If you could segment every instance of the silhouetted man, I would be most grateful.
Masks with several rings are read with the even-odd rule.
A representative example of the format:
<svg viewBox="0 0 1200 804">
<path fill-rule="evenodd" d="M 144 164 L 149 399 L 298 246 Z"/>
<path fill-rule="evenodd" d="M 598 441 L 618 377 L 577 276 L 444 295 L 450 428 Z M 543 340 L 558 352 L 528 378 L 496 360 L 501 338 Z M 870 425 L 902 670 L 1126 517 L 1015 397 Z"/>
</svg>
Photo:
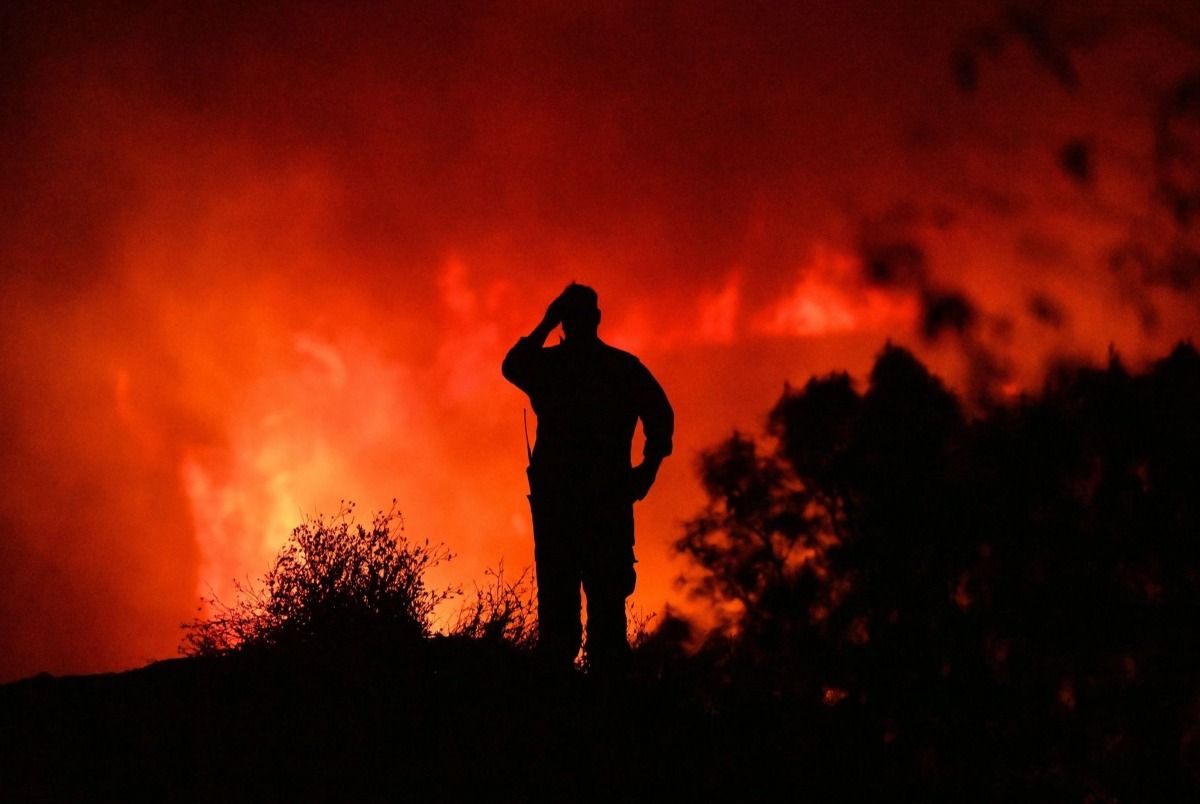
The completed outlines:
<svg viewBox="0 0 1200 804">
<path fill-rule="evenodd" d="M 595 290 L 572 282 L 549 306 L 540 324 L 509 351 L 502 365 L 503 375 L 528 395 L 537 418 L 537 436 L 528 467 L 538 589 L 539 650 L 552 665 L 569 667 L 580 647 L 580 585 L 587 597 L 587 657 L 592 667 L 602 669 L 619 662 L 627 653 L 625 601 L 635 588 L 633 503 L 646 497 L 663 459 L 672 452 L 674 413 L 660 385 L 635 356 L 603 343 L 596 334 L 601 316 Z M 646 436 L 642 463 L 631 467 L 631 441 L 639 418 Z M 561 322 L 565 337 L 559 345 L 543 349 L 547 336 Z"/>
</svg>

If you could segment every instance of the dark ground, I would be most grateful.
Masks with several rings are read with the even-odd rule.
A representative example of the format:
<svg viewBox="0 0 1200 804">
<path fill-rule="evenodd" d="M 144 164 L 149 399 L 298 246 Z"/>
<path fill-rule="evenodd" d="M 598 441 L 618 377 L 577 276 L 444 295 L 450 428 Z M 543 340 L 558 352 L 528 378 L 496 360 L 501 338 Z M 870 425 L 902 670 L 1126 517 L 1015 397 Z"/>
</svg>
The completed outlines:
<svg viewBox="0 0 1200 804">
<path fill-rule="evenodd" d="M 667 694 L 664 681 L 632 680 L 606 683 L 580 674 L 552 679 L 539 671 L 527 655 L 505 645 L 457 638 L 434 638 L 393 651 L 364 657 L 245 655 L 167 660 L 124 673 L 56 678 L 44 675 L 0 687 L 0 773 L 4 798 L 16 801 L 122 800 L 175 801 L 611 800 L 699 798 L 722 770 L 714 744 L 716 723 L 680 693 Z"/>
</svg>

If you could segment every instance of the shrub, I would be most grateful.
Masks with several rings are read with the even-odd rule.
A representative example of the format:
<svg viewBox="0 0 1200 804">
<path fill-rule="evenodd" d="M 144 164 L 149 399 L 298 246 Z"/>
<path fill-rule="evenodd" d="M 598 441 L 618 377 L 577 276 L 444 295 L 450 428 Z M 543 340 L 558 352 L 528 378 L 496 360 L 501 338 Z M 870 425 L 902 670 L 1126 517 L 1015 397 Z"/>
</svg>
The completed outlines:
<svg viewBox="0 0 1200 804">
<path fill-rule="evenodd" d="M 337 514 L 330 518 L 319 515 L 295 528 L 259 585 L 236 582 L 237 600 L 228 605 L 214 596 L 207 599 L 208 617 L 183 626 L 186 632 L 181 652 L 187 655 L 209 655 L 288 644 L 371 639 L 404 640 L 428 636 L 434 609 L 457 592 L 448 588 L 431 589 L 425 581 L 426 570 L 452 557 L 443 546 L 409 542 L 403 533 L 403 522 L 393 503 L 392 509 L 376 513 L 369 528 L 354 521 L 354 504 L 344 502 Z"/>
<path fill-rule="evenodd" d="M 474 601 L 462 605 L 450 630 L 451 635 L 479 639 L 508 642 L 518 647 L 532 647 L 536 640 L 536 588 L 528 566 L 512 583 L 505 578 L 504 565 L 502 561 L 496 570 L 488 569 L 485 573 L 489 581 L 482 586 L 476 586 Z"/>
</svg>

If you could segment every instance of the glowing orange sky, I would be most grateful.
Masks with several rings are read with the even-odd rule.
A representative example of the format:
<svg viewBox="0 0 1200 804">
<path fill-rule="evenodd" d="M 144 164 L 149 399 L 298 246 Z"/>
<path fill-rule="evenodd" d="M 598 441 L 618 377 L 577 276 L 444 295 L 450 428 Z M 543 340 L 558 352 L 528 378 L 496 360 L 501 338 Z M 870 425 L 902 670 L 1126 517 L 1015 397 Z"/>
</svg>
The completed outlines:
<svg viewBox="0 0 1200 804">
<path fill-rule="evenodd" d="M 1163 205 L 1163 170 L 1189 172 L 1187 154 L 1163 168 L 1163 130 L 1188 141 L 1191 118 L 1163 120 L 1175 89 L 1200 69 L 1200 15 L 1168 3 L 1076 13 L 1068 3 L 685 4 L 607 4 L 567 12 L 557 4 L 390 4 L 348 16 L 314 3 L 259 10 L 116 11 L 13 4 L 2 23 L 0 250 L 3 254 L 0 553 L 0 678 L 125 667 L 172 654 L 202 592 L 227 593 L 233 575 L 257 575 L 300 517 L 354 498 L 363 513 L 398 500 L 411 536 L 445 542 L 459 556 L 438 577 L 468 585 L 501 559 L 513 570 L 532 560 L 523 487 L 522 396 L 499 377 L 500 357 L 570 279 L 599 289 L 607 341 L 640 354 L 677 407 L 677 450 L 638 515 L 639 590 L 634 601 L 649 611 L 680 599 L 668 546 L 701 501 L 692 468 L 697 451 L 738 427 L 755 432 L 783 384 L 842 367 L 861 374 L 887 337 L 911 346 L 955 385 L 976 395 L 1033 388 L 1054 359 L 1101 359 L 1112 342 L 1133 362 L 1198 332 L 1197 285 L 1109 268 L 1123 243 L 1188 249 L 1195 235 Z M 969 327 L 923 336 L 931 297 L 958 293 L 974 311 Z M 1087 171 L 1063 169 L 1064 149 L 1076 142 L 1088 155 Z"/>
</svg>

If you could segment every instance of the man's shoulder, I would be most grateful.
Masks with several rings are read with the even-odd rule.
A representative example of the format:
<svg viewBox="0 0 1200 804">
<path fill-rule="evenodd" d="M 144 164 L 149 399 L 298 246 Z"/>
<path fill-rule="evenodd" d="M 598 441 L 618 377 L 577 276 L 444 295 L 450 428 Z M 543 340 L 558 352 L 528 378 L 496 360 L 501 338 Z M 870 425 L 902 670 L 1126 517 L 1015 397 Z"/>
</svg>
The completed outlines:
<svg viewBox="0 0 1200 804">
<path fill-rule="evenodd" d="M 640 360 L 633 354 L 605 342 L 601 340 L 600 345 L 605 355 L 611 359 L 623 361 L 631 363 L 640 363 Z"/>
<path fill-rule="evenodd" d="M 641 361 L 636 355 L 601 341 L 604 359 L 612 365 L 629 370 L 639 370 L 643 368 Z"/>
<path fill-rule="evenodd" d="M 631 353 L 613 346 L 601 340 L 597 340 L 595 345 L 585 349 L 577 348 L 572 348 L 571 344 L 564 342 L 544 347 L 541 352 L 548 356 L 559 356 L 577 358 L 588 355 L 615 362 L 622 362 L 630 364 L 637 364 L 641 361 Z"/>
<path fill-rule="evenodd" d="M 579 364 L 590 365 L 605 371 L 624 373 L 646 371 L 639 358 L 631 353 L 599 340 L 584 350 L 565 342 L 543 348 L 540 352 L 550 364 Z"/>
</svg>

